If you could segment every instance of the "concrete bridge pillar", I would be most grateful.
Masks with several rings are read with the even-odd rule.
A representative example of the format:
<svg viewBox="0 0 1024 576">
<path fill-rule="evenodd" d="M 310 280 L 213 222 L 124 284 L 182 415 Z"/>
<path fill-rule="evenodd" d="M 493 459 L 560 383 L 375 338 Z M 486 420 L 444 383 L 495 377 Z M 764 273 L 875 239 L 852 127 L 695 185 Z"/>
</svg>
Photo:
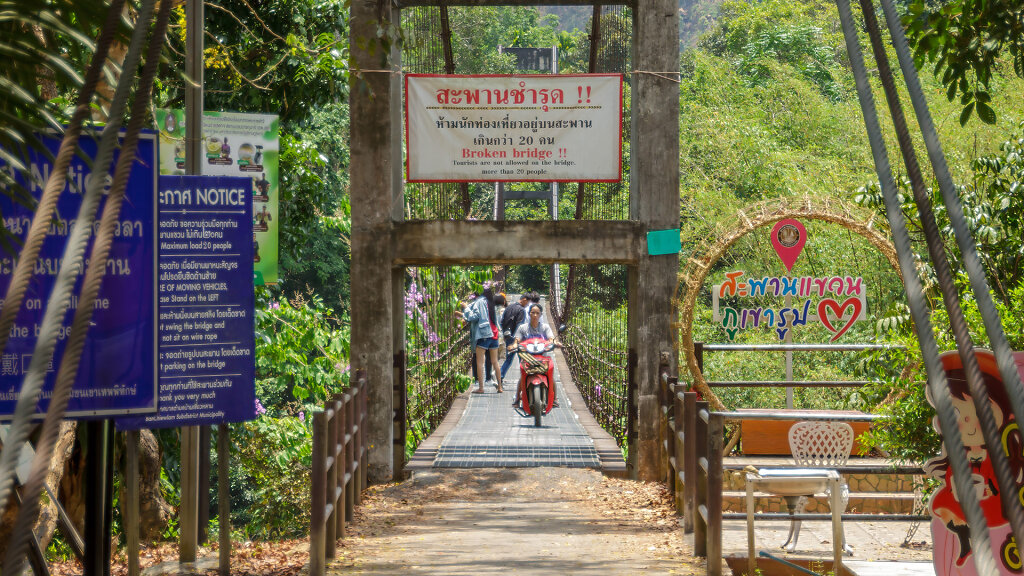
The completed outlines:
<svg viewBox="0 0 1024 576">
<path fill-rule="evenodd" d="M 630 200 L 630 217 L 649 230 L 679 229 L 679 91 L 678 6 L 676 0 L 645 0 L 634 7 Z M 666 463 L 661 456 L 661 444 L 664 433 L 659 396 L 659 366 L 666 360 L 673 376 L 677 367 L 671 329 L 671 301 L 676 285 L 678 270 L 678 254 L 651 256 L 642 250 L 637 265 L 629 267 L 628 344 L 631 358 L 635 353 L 636 363 L 629 384 L 635 427 L 629 440 L 629 465 L 631 477 L 643 480 L 664 479 Z"/>
<path fill-rule="evenodd" d="M 392 479 L 395 473 L 394 450 L 394 356 L 396 348 L 401 349 L 403 330 L 396 330 L 401 314 L 401 269 L 392 269 L 392 222 L 402 211 L 401 113 L 400 52 L 395 43 L 387 49 L 376 35 L 381 22 L 400 23 L 400 13 L 391 3 L 374 0 L 351 0 L 350 47 L 354 68 L 350 77 L 351 123 L 350 187 L 352 219 L 351 244 L 351 370 L 366 369 L 369 384 L 367 433 L 369 455 L 368 476 L 370 482 L 379 483 Z"/>
</svg>

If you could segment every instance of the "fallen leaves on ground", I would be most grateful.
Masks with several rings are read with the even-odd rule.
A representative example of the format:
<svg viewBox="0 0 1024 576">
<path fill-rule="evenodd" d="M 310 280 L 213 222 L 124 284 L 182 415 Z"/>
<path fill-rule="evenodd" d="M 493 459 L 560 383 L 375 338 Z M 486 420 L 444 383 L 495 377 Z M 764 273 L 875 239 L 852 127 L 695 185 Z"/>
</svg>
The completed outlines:
<svg viewBox="0 0 1024 576">
<path fill-rule="evenodd" d="M 231 554 L 231 574 L 241 576 L 294 576 L 302 572 L 308 561 L 308 539 L 303 539 L 255 542 L 251 541 L 234 543 Z M 161 574 L 178 574 L 177 566 L 179 549 L 178 543 L 159 543 L 149 546 L 143 546 L 140 552 L 140 567 L 144 570 L 150 569 Z M 217 566 L 218 551 L 215 545 L 199 550 L 200 567 L 188 573 L 208 576 L 218 575 Z M 82 574 L 83 568 L 80 562 L 50 562 L 50 572 L 52 576 L 70 576 Z M 128 572 L 125 550 L 119 550 L 112 563 L 111 576 L 126 576 Z"/>
</svg>

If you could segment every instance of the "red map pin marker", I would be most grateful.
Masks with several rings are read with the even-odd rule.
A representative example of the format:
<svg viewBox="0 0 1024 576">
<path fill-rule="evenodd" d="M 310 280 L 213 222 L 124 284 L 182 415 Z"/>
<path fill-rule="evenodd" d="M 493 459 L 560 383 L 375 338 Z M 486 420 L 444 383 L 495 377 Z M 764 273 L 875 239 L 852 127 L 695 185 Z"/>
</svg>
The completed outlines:
<svg viewBox="0 0 1024 576">
<path fill-rule="evenodd" d="M 776 252 L 786 267 L 790 272 L 805 245 L 807 235 L 804 225 L 795 219 L 785 219 L 778 222 L 771 231 L 771 242 Z"/>
</svg>

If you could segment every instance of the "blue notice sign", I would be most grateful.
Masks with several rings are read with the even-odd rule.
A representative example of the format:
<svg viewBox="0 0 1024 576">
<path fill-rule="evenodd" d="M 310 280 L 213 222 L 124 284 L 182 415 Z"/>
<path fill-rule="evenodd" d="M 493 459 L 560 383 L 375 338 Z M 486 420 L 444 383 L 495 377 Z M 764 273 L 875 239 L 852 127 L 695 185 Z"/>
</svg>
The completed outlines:
<svg viewBox="0 0 1024 576">
<path fill-rule="evenodd" d="M 154 134 L 143 134 L 139 141 L 104 278 L 98 297 L 69 404 L 67 417 L 81 419 L 155 411 L 156 405 L 155 232 L 157 155 Z M 77 217 L 86 186 L 93 176 L 89 167 L 79 156 L 72 159 L 65 188 L 60 197 L 55 214 L 35 265 L 35 273 L 28 288 L 0 364 L 0 419 L 13 414 L 23 379 L 28 370 L 49 295 L 54 285 L 71 229 Z M 75 289 L 44 385 L 38 411 L 45 412 L 56 380 L 56 366 L 63 355 L 81 288 L 82 274 Z M 0 210 L 6 230 L 22 239 L 26 238 L 33 213 L 0 192 Z M 33 151 L 29 158 L 32 182 L 19 181 L 39 199 L 53 165 L 46 157 Z M 6 296 L 18 255 L 0 249 L 0 293 Z M 80 140 L 80 148 L 91 158 L 96 155 L 97 140 L 85 134 Z M 58 137 L 46 137 L 43 142 L 55 156 L 60 144 Z M 12 171 L 0 160 L 0 170 Z M 91 252 L 91 241 L 85 256 Z"/>
<path fill-rule="evenodd" d="M 255 418 L 255 341 L 253 271 L 253 221 L 251 179 L 242 177 L 160 176 L 159 181 L 159 256 L 158 260 L 159 310 L 159 412 L 147 416 L 119 419 L 117 424 L 120 429 L 157 428 L 239 422 Z"/>
</svg>

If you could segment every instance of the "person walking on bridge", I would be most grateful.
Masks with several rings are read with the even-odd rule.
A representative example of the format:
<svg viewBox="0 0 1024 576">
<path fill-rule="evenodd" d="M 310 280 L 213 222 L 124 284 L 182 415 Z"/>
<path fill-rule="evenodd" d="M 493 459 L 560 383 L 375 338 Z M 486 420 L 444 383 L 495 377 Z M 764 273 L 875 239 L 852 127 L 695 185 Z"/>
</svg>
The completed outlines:
<svg viewBox="0 0 1024 576">
<path fill-rule="evenodd" d="M 468 305 L 460 302 L 461 311 L 455 311 L 456 316 L 470 324 L 470 336 L 475 343 L 475 357 L 477 372 L 478 388 L 472 393 L 483 393 L 485 382 L 485 353 L 490 359 L 492 367 L 498 366 L 497 355 L 499 329 L 495 311 L 493 290 L 489 287 L 484 289 L 483 295 Z M 495 382 L 498 394 L 503 392 L 502 382 Z"/>
<path fill-rule="evenodd" d="M 525 307 L 530 302 L 526 293 L 520 295 L 518 302 L 513 302 L 508 305 L 503 314 L 501 320 L 501 327 L 505 345 L 507 350 L 512 346 L 514 340 L 514 335 L 519 326 L 527 320 Z M 514 350 L 506 352 L 506 358 L 500 369 L 500 376 L 503 381 L 513 361 L 517 356 L 518 352 Z"/>
</svg>

